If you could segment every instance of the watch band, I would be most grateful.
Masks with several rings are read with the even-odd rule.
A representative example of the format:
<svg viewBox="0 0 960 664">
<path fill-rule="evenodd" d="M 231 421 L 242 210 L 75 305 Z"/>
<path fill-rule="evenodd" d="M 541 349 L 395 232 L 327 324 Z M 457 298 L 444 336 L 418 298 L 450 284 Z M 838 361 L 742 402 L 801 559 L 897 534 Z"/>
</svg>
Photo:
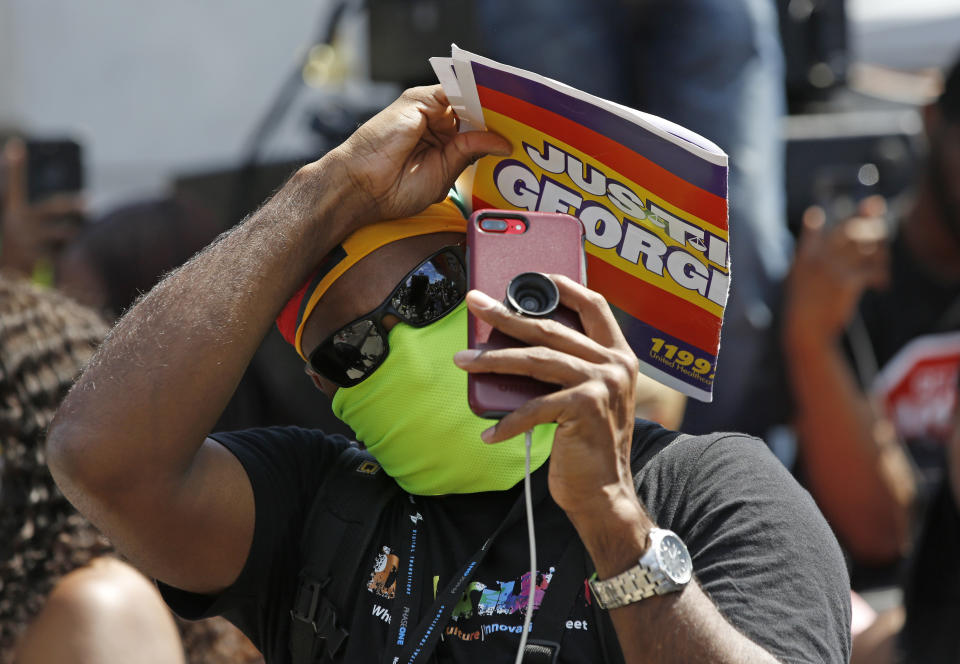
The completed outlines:
<svg viewBox="0 0 960 664">
<path fill-rule="evenodd" d="M 664 587 L 674 585 L 666 576 L 659 572 L 641 567 L 637 565 L 618 575 L 605 580 L 590 580 L 590 587 L 601 609 L 607 610 L 621 607 L 662 593 L 657 591 Z"/>
<path fill-rule="evenodd" d="M 615 609 L 657 595 L 661 595 L 681 590 L 692 578 L 692 561 L 684 543 L 676 534 L 666 529 L 653 528 L 648 535 L 649 547 L 639 560 L 637 565 L 613 577 L 603 580 L 590 580 L 589 585 L 601 609 Z"/>
</svg>

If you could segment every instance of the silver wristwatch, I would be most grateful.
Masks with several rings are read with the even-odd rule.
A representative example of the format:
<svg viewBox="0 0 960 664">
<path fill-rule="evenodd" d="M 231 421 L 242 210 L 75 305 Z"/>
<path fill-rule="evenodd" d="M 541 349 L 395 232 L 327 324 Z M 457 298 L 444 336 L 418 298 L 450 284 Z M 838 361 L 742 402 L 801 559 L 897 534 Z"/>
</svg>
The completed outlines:
<svg viewBox="0 0 960 664">
<path fill-rule="evenodd" d="M 648 535 L 649 547 L 640 559 L 638 565 L 618 575 L 605 580 L 590 580 L 590 588 L 601 609 L 613 609 L 657 595 L 661 595 L 681 590 L 692 579 L 692 560 L 684 543 L 674 532 L 665 529 L 653 528 Z"/>
</svg>

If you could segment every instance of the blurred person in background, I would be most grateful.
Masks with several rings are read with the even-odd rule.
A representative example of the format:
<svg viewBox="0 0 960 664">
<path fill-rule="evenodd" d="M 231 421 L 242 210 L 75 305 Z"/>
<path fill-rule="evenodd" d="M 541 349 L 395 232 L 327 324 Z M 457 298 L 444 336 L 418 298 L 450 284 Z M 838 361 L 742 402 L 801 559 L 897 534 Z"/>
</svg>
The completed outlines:
<svg viewBox="0 0 960 664">
<path fill-rule="evenodd" d="M 124 664 L 131 661 L 146 664 L 187 664 L 173 617 L 166 609 L 156 588 L 148 579 L 128 565 L 116 559 L 104 557 L 95 559 L 89 564 L 70 573 L 58 582 L 46 600 L 43 609 L 29 626 L 17 645 L 16 664 L 46 664 L 50 662 L 69 662 L 73 664 Z"/>
<path fill-rule="evenodd" d="M 949 71 L 941 97 L 923 109 L 929 149 L 924 170 L 918 174 L 913 199 L 888 242 L 883 200 L 866 199 L 855 217 L 828 224 L 821 209 L 807 211 L 796 256 L 785 292 L 782 340 L 798 438 L 799 472 L 853 559 L 855 588 L 857 568 L 885 567 L 897 562 L 909 550 L 917 514 L 938 486 L 944 470 L 953 409 L 957 401 L 956 377 L 960 356 L 960 60 Z"/>
<path fill-rule="evenodd" d="M 51 646 L 65 647 L 78 662 L 82 646 L 91 635 L 114 633 L 120 625 L 112 622 L 117 601 L 129 619 L 144 615 L 161 643 L 170 643 L 163 636 L 172 619 L 145 577 L 117 559 L 88 567 L 94 561 L 113 554 L 113 547 L 72 507 L 53 482 L 46 465 L 44 438 L 55 409 L 109 328 L 99 315 L 56 291 L 30 283 L 27 270 L 14 270 L 10 266 L 0 274 L 0 664 L 12 663 L 15 646 L 23 639 L 19 662 L 67 661 L 44 649 Z M 258 662 L 261 657 L 243 636 L 224 620 L 196 623 L 178 622 L 180 633 L 175 645 L 192 663 Z M 8 182 L 24 182 L 19 171 L 25 164 L 14 149 L 13 159 L 3 159 Z M 5 202 L 23 200 L 22 191 L 6 186 Z M 28 207 L 25 217 L 41 224 L 48 218 Z M 95 639 L 100 654 L 118 644 Z M 108 608 L 93 621 L 92 607 Z M 105 589 L 114 600 L 102 605 Z M 78 621 L 78 611 L 92 620 Z M 137 642 L 144 647 L 149 634 Z M 34 620 L 31 634 L 23 635 Z M 4 226 L 5 239 L 11 227 Z"/>
<path fill-rule="evenodd" d="M 947 471 L 932 493 L 905 575 L 903 605 L 880 615 L 873 625 L 854 639 L 852 664 L 951 664 L 960 661 L 960 632 L 956 629 L 960 621 L 960 407 L 955 407 L 947 455 L 948 461 Z"/>
<path fill-rule="evenodd" d="M 182 264 L 221 232 L 213 216 L 201 206 L 179 198 L 166 197 L 125 203 L 91 222 L 65 248 L 54 265 L 57 288 L 79 302 L 102 312 L 111 322 L 119 317 L 141 294 L 146 292 L 168 271 Z"/>
<path fill-rule="evenodd" d="M 655 422 L 670 430 L 680 430 L 687 402 L 686 396 L 680 392 L 640 373 L 637 378 L 635 412 L 636 417 Z"/>
<path fill-rule="evenodd" d="M 55 263 L 55 280 L 58 288 L 78 301 L 102 312 L 111 321 L 115 320 L 133 304 L 140 295 L 147 292 L 169 271 L 181 265 L 224 230 L 206 208 L 183 197 L 166 197 L 129 203 L 114 209 L 88 225 L 64 250 Z M 349 429 L 333 416 L 328 407 L 315 401 L 313 386 L 276 330 L 271 330 L 264 340 L 214 430 L 225 431 L 261 426 L 295 424 L 351 435 Z"/>
<path fill-rule="evenodd" d="M 9 664 L 14 642 L 32 618 L 40 611 L 47 595 L 61 576 L 112 550 L 107 541 L 75 511 L 58 490 L 48 472 L 42 440 L 56 407 L 108 329 L 97 315 L 50 291 L 42 291 L 21 277 L 0 276 L 0 506 L 0 661 Z"/>
<path fill-rule="evenodd" d="M 487 55 L 503 63 L 535 71 L 595 95 L 668 119 L 717 143 L 729 156 L 729 202 L 732 279 L 724 320 L 713 403 L 687 402 L 682 429 L 687 432 L 740 431 L 763 436 L 770 422 L 754 399 L 763 393 L 769 331 L 778 303 L 780 285 L 789 265 L 792 241 L 786 222 L 784 179 L 784 148 L 779 125 L 786 109 L 784 62 L 780 41 L 777 9 L 773 0 L 595 0 L 591 2 L 557 3 L 552 0 L 485 0 L 477 4 L 477 16 Z M 518 44 L 536 44 L 535 48 L 518 48 Z"/>
</svg>

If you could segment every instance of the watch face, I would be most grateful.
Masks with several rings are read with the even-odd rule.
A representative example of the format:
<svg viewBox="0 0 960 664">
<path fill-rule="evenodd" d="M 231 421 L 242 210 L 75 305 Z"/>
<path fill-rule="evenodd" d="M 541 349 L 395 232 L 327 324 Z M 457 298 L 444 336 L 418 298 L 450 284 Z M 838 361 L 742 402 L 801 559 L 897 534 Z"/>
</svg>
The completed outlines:
<svg viewBox="0 0 960 664">
<path fill-rule="evenodd" d="M 660 542 L 657 551 L 657 558 L 661 569 L 674 583 L 681 584 L 688 583 L 692 576 L 692 561 L 686 547 L 678 537 L 672 534 L 666 534 Z"/>
</svg>

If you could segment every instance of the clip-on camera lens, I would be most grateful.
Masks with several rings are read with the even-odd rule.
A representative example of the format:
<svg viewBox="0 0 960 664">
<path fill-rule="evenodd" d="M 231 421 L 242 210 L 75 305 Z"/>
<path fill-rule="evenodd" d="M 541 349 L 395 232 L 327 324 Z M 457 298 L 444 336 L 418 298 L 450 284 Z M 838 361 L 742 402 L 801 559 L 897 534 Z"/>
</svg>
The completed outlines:
<svg viewBox="0 0 960 664">
<path fill-rule="evenodd" d="M 559 303 L 559 291 L 556 285 L 547 275 L 537 272 L 526 272 L 515 276 L 508 284 L 505 304 L 510 308 L 523 315 L 534 317 L 543 317 L 552 314 L 556 309 Z"/>
</svg>

